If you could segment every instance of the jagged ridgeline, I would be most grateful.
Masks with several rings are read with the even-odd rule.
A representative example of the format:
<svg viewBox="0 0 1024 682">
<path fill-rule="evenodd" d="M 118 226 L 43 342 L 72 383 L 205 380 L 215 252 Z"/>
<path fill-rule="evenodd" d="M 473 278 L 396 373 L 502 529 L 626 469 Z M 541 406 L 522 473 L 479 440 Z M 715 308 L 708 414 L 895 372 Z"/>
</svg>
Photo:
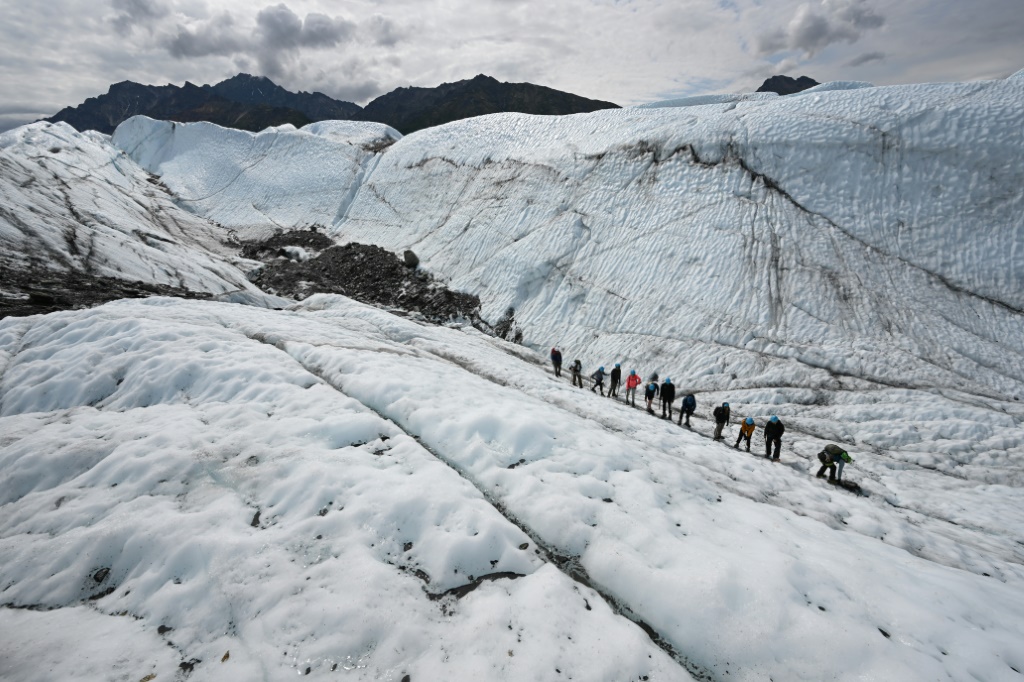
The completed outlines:
<svg viewBox="0 0 1024 682">
<path fill-rule="evenodd" d="M 337 100 L 319 92 L 290 92 L 265 77 L 239 74 L 215 85 L 197 86 L 188 82 L 180 87 L 174 85 L 154 86 L 126 81 L 111 85 L 108 92 L 74 107 L 67 107 L 46 121 L 68 123 L 79 131 L 94 130 L 109 134 L 122 122 L 136 115 L 179 122 L 205 121 L 232 128 L 253 131 L 286 124 L 300 127 L 312 122 L 331 120 L 355 120 L 385 123 L 406 134 L 420 129 L 474 116 L 510 111 L 546 115 L 564 115 L 618 107 L 613 103 L 594 100 L 530 83 L 504 83 L 484 75 L 435 87 L 402 87 L 373 100 L 364 108 L 351 102 Z"/>
</svg>

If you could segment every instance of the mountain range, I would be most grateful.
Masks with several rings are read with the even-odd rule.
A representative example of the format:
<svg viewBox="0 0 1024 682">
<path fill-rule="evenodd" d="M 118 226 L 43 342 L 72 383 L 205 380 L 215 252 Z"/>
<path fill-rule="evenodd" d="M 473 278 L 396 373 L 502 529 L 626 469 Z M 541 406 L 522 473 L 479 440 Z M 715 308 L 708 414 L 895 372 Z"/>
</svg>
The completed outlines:
<svg viewBox="0 0 1024 682">
<path fill-rule="evenodd" d="M 127 81 L 113 84 L 107 93 L 87 100 L 76 107 L 67 107 L 46 121 L 65 122 L 80 131 L 93 130 L 109 134 L 122 122 L 135 115 L 145 115 L 155 119 L 183 122 L 208 121 L 222 126 L 254 131 L 288 123 L 298 127 L 322 120 L 353 120 L 386 123 L 404 134 L 474 116 L 504 112 L 550 115 L 574 114 L 619 107 L 613 103 L 589 99 L 550 88 L 526 83 L 504 83 L 484 75 L 431 88 L 413 87 L 399 88 L 372 101 L 365 108 L 353 103 L 333 99 L 322 93 L 290 92 L 267 78 L 242 73 L 216 84 L 199 86 L 187 82 L 181 87 L 173 85 L 153 86 Z"/>
</svg>

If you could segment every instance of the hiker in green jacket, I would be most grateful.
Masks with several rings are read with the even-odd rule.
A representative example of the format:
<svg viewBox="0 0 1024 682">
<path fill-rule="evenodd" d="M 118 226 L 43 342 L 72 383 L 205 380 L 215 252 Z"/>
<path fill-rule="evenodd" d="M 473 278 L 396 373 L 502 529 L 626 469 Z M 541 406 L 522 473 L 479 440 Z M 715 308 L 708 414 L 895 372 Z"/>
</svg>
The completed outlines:
<svg viewBox="0 0 1024 682">
<path fill-rule="evenodd" d="M 829 472 L 829 477 L 828 482 L 833 484 L 841 482 L 843 468 L 846 463 L 853 463 L 853 460 L 848 453 L 839 446 L 834 444 L 829 444 L 818 454 L 818 458 L 822 465 L 815 476 L 818 478 L 823 478 L 827 468 Z"/>
</svg>

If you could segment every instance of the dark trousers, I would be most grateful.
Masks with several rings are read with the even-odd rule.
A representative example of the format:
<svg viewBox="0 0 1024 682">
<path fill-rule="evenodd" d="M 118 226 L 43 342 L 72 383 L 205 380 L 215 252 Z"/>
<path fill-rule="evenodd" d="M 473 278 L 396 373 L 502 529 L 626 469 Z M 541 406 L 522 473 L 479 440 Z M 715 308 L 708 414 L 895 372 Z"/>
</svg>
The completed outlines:
<svg viewBox="0 0 1024 682">
<path fill-rule="evenodd" d="M 577 386 L 577 385 L 581 388 L 583 388 L 582 378 L 579 372 L 572 370 L 572 380 L 573 386 Z"/>
<path fill-rule="evenodd" d="M 772 446 L 774 443 L 774 454 L 773 459 L 780 459 L 781 437 L 774 437 L 776 438 L 766 439 L 765 443 L 766 445 L 766 458 L 772 456 Z"/>
<path fill-rule="evenodd" d="M 608 396 L 612 397 L 617 397 L 617 391 L 620 383 L 613 379 L 612 378 L 609 388 Z"/>
<path fill-rule="evenodd" d="M 746 435 L 740 430 L 735 446 L 738 449 L 741 441 L 745 439 L 746 443 L 746 451 L 749 452 L 751 443 L 751 435 Z"/>
<path fill-rule="evenodd" d="M 553 363 L 555 376 L 560 378 L 561 374 L 561 363 Z"/>
<path fill-rule="evenodd" d="M 682 407 L 679 414 L 679 425 L 683 425 L 683 420 L 685 415 L 685 424 L 688 428 L 690 425 L 690 417 L 693 413 L 693 411 L 686 408 Z"/>
<path fill-rule="evenodd" d="M 724 427 L 726 426 L 726 422 L 716 422 L 716 425 L 714 433 L 714 440 L 721 440 Z"/>
<path fill-rule="evenodd" d="M 661 400 L 662 418 L 672 419 L 672 401 Z M 666 409 L 667 411 L 667 418 L 666 415 Z"/>
<path fill-rule="evenodd" d="M 592 392 L 599 388 L 602 396 L 604 396 L 604 388 L 603 381 L 597 381 L 592 388 Z"/>
</svg>

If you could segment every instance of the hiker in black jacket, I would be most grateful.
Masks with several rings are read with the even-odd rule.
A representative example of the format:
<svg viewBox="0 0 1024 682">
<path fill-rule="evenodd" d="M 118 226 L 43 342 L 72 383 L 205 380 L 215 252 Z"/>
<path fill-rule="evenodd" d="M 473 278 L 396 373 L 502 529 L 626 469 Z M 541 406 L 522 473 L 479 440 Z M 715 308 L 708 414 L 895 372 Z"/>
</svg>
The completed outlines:
<svg viewBox="0 0 1024 682">
<path fill-rule="evenodd" d="M 722 433 L 725 426 L 730 423 L 730 410 L 728 402 L 723 402 L 721 406 L 715 408 L 713 414 L 716 424 L 714 434 L 714 440 L 722 440 Z"/>
<path fill-rule="evenodd" d="M 764 433 L 766 448 L 766 453 L 765 458 L 773 457 L 771 458 L 778 461 L 780 457 L 781 442 L 781 438 L 786 428 L 777 416 L 773 415 L 766 424 L 764 428 Z M 774 456 L 772 457 L 772 447 L 774 443 Z"/>
<path fill-rule="evenodd" d="M 583 383 L 581 373 L 582 369 L 582 365 L 579 359 L 576 359 L 570 367 L 572 379 L 572 383 L 574 387 L 578 385 L 581 388 L 583 388 Z"/>
<path fill-rule="evenodd" d="M 611 397 L 617 397 L 617 391 L 621 381 L 621 371 L 620 364 L 616 363 L 610 373 L 610 382 L 608 396 Z"/>
<path fill-rule="evenodd" d="M 661 405 L 662 413 L 662 418 L 672 420 L 672 405 L 675 395 L 675 387 L 671 382 L 671 378 L 666 378 L 660 388 Z M 667 409 L 667 418 L 666 416 Z"/>
</svg>

